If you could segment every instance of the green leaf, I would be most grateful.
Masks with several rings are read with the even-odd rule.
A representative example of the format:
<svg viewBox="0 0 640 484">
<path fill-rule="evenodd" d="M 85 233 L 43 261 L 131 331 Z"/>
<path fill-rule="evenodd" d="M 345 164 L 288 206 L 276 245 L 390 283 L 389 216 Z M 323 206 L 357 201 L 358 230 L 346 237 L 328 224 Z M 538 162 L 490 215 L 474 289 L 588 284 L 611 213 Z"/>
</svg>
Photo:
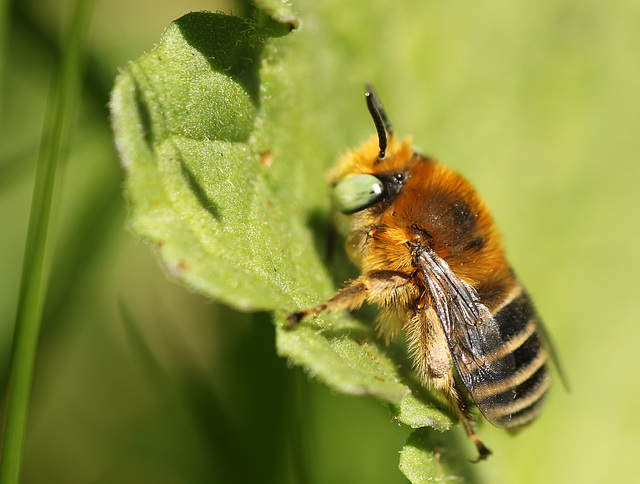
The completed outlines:
<svg viewBox="0 0 640 484">
<path fill-rule="evenodd" d="M 414 427 L 429 425 L 442 430 L 450 427 L 453 420 L 429 392 L 416 383 L 405 354 L 378 341 L 372 328 L 344 314 L 323 316 L 284 330 L 284 319 L 288 313 L 326 299 L 336 292 L 323 256 L 324 237 L 329 221 L 328 189 L 322 178 L 331 158 L 315 162 L 326 149 L 317 135 L 317 127 L 309 118 L 302 86 L 292 87 L 290 75 L 297 65 L 291 59 L 302 54 L 304 45 L 289 37 L 279 39 L 271 24 L 224 15 L 200 12 L 188 14 L 170 24 L 156 48 L 127 67 L 117 78 L 110 105 L 116 143 L 126 177 L 130 229 L 155 248 L 168 274 L 196 291 L 240 310 L 266 310 L 276 312 L 278 354 L 338 391 L 355 395 L 372 395 L 389 404 L 398 420 Z M 287 12 L 273 11 L 264 14 L 290 26 L 295 25 Z"/>
<path fill-rule="evenodd" d="M 400 468 L 409 481 L 415 484 L 420 484 L 434 482 L 468 482 L 474 480 L 470 467 L 470 463 L 457 448 L 450 433 L 444 434 L 428 429 L 420 429 L 411 433 L 402 450 L 400 457 Z"/>
<path fill-rule="evenodd" d="M 393 361 L 386 357 L 374 341 L 363 341 L 355 336 L 360 333 L 363 338 L 371 338 L 365 328 L 354 323 L 350 329 L 347 325 L 335 326 L 320 330 L 304 324 L 293 330 L 278 329 L 277 338 L 278 351 L 282 355 L 288 357 L 295 363 L 308 369 L 309 373 L 338 390 L 352 395 L 365 395 L 370 394 L 389 402 L 401 402 L 409 392 L 408 388 L 399 381 Z"/>
<path fill-rule="evenodd" d="M 288 2 L 280 0 L 255 0 L 250 4 L 253 9 L 253 16 L 261 25 L 269 30 L 270 35 L 275 36 L 283 35 L 299 27 L 299 21 Z"/>
<path fill-rule="evenodd" d="M 288 229 L 285 214 L 273 211 L 275 195 L 262 174 L 267 168 L 261 166 L 258 145 L 254 131 L 260 101 L 258 68 L 266 39 L 263 31 L 253 23 L 221 14 L 191 13 L 170 25 L 157 48 L 128 67 L 117 79 L 111 103 L 114 132 L 123 167 L 127 172 L 126 187 L 130 205 L 130 225 L 135 232 L 155 244 L 169 274 L 184 281 L 197 290 L 240 309 L 276 309 L 290 302 L 287 289 L 291 282 L 287 276 L 291 268 L 280 248 L 278 229 Z"/>
</svg>

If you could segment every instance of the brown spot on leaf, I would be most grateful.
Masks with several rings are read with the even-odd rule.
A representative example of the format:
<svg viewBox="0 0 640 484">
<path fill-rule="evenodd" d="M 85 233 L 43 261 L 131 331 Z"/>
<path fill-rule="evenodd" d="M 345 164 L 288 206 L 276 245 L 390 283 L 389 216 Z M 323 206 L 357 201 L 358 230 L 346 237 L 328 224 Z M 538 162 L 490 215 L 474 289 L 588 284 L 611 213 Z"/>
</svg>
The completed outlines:
<svg viewBox="0 0 640 484">
<path fill-rule="evenodd" d="M 260 155 L 261 162 L 263 166 L 268 167 L 272 165 L 274 156 L 273 157 L 273 153 L 269 150 L 264 150 L 266 151 L 261 152 Z"/>
</svg>

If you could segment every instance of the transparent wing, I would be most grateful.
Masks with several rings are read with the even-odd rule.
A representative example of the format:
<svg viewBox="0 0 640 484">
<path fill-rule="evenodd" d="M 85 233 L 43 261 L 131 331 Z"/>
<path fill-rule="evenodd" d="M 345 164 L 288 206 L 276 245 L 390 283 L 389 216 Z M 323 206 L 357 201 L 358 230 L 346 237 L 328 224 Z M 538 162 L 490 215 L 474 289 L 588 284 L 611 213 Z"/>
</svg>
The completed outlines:
<svg viewBox="0 0 640 484">
<path fill-rule="evenodd" d="M 483 414 L 492 424 L 503 426 L 492 418 L 482 390 L 484 385 L 500 382 L 514 373 L 515 363 L 513 355 L 508 354 L 496 359 L 494 355 L 503 343 L 499 326 L 487 308 L 480 300 L 474 287 L 456 275 L 445 261 L 429 248 L 420 248 L 415 252 L 414 257 L 423 274 L 432 304 L 445 333 L 455 366 L 462 381 L 472 398 Z M 504 393 L 491 400 L 490 405 L 508 405 L 515 396 Z"/>
</svg>

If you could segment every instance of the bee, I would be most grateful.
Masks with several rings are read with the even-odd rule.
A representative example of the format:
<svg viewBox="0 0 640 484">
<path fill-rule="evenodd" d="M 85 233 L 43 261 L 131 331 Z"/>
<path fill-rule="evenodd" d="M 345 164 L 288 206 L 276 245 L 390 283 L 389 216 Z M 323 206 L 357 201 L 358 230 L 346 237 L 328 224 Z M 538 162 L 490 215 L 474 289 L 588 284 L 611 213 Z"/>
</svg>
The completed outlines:
<svg viewBox="0 0 640 484">
<path fill-rule="evenodd" d="M 398 331 L 393 319 L 401 321 L 414 367 L 422 383 L 441 392 L 454 410 L 479 452 L 478 460 L 484 460 L 491 453 L 474 431 L 473 404 L 493 426 L 513 430 L 527 424 L 539 413 L 551 384 L 547 360 L 554 356 L 532 302 L 507 261 L 493 219 L 484 202 L 468 181 L 455 171 L 414 150 L 409 139 L 397 140 L 374 88 L 367 84 L 365 101 L 378 133 L 354 151 L 342 157 L 330 175 L 335 206 L 341 213 L 351 216 L 351 232 L 347 239 L 348 253 L 361 268 L 361 275 L 322 304 L 290 315 L 289 322 L 293 325 L 308 315 L 359 308 L 364 302 L 375 303 L 384 311 L 378 329 L 388 341 Z"/>
</svg>

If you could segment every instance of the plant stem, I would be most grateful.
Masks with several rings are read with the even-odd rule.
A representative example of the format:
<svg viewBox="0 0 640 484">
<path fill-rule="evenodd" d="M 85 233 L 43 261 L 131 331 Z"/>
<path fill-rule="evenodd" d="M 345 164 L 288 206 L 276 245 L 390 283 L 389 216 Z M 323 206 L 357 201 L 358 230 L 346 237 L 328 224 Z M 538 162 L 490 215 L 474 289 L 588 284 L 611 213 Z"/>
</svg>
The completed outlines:
<svg viewBox="0 0 640 484">
<path fill-rule="evenodd" d="M 77 0 L 67 40 L 64 45 L 57 71 L 54 75 L 43 130 L 40 153 L 37 168 L 23 266 L 10 365 L 7 412 L 0 463 L 0 484 L 17 484 L 19 480 L 38 339 L 51 263 L 50 235 L 57 208 L 55 195 L 61 174 L 62 162 L 69 143 L 71 125 L 80 86 L 80 78 L 82 70 L 82 55 L 94 0 Z"/>
<path fill-rule="evenodd" d="M 5 85 L 5 80 L 6 66 L 5 67 L 7 47 L 9 36 L 9 20 L 11 8 L 11 4 L 10 0 L 0 0 L 0 93 L 2 93 Z M 2 112 L 2 105 L 0 105 L 0 115 Z M 0 101 L 1 103 L 2 96 L 0 96 Z"/>
</svg>

